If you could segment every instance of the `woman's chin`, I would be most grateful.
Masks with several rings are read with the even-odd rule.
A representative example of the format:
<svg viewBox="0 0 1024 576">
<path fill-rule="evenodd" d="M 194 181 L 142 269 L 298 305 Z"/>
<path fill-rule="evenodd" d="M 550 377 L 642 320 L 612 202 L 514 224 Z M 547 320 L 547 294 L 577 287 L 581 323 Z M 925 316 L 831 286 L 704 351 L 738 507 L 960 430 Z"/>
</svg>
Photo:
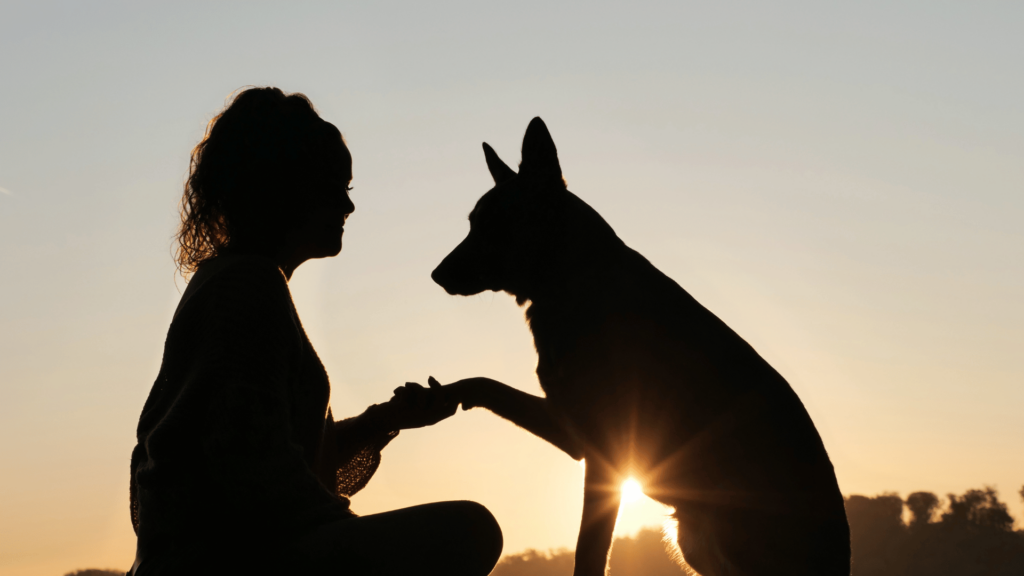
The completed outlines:
<svg viewBox="0 0 1024 576">
<path fill-rule="evenodd" d="M 343 244 L 342 239 L 339 237 L 336 242 L 333 242 L 329 245 L 324 247 L 326 248 L 324 257 L 332 257 L 336 256 L 341 252 Z"/>
<path fill-rule="evenodd" d="M 313 249 L 307 252 L 309 259 L 317 259 L 328 258 L 336 256 L 341 252 L 342 244 L 340 240 L 332 242 L 323 242 L 317 243 Z"/>
</svg>

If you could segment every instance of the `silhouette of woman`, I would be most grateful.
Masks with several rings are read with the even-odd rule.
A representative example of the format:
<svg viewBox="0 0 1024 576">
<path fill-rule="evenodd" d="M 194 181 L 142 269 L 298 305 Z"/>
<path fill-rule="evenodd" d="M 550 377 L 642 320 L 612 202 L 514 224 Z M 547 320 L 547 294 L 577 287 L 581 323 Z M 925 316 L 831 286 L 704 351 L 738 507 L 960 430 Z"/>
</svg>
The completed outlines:
<svg viewBox="0 0 1024 576">
<path fill-rule="evenodd" d="M 341 251 L 344 221 L 355 209 L 348 195 L 352 159 L 338 129 L 320 118 L 307 97 L 267 87 L 242 91 L 209 126 L 204 140 L 194 149 L 182 202 L 177 261 L 182 275 L 191 277 L 168 330 L 161 369 L 140 417 L 131 464 L 131 516 L 138 539 L 134 576 L 181 574 L 404 574 L 487 575 L 501 553 L 502 535 L 494 517 L 481 505 L 470 502 L 442 502 L 360 517 L 350 511 L 348 498 L 364 487 L 378 466 L 381 451 L 401 430 L 431 425 L 453 414 L 457 406 L 431 378 L 430 388 L 408 383 L 388 402 L 370 407 L 357 417 L 335 422 L 328 407 L 328 377 L 300 323 L 286 283 L 296 268 L 308 259 L 335 256 Z"/>
</svg>

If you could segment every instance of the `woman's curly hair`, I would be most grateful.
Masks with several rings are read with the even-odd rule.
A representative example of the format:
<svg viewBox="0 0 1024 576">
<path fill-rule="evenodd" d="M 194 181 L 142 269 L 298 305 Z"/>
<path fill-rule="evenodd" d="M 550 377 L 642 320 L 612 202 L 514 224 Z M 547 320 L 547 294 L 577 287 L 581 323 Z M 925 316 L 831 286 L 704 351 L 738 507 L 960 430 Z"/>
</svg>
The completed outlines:
<svg viewBox="0 0 1024 576">
<path fill-rule="evenodd" d="M 286 94 L 276 87 L 256 87 L 241 91 L 208 125 L 204 139 L 192 150 L 189 174 L 185 184 L 180 206 L 181 223 L 176 236 L 177 244 L 175 259 L 179 271 L 186 279 L 204 262 L 242 242 L 250 246 L 272 245 L 294 223 L 305 199 L 304 192 L 320 165 L 332 155 L 335 159 L 340 148 L 347 157 L 348 153 L 340 133 L 333 125 L 321 119 L 309 99 L 301 93 Z"/>
</svg>

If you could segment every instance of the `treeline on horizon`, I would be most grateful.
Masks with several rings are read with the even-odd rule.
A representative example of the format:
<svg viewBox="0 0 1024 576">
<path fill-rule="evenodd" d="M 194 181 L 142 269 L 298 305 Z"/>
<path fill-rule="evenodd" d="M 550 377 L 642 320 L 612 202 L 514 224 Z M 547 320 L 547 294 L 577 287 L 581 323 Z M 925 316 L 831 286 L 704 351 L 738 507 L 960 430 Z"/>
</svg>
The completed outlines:
<svg viewBox="0 0 1024 576">
<path fill-rule="evenodd" d="M 903 499 L 893 493 L 872 497 L 852 495 L 844 499 L 851 530 L 852 576 L 1024 576 L 1024 530 L 1013 530 L 1014 520 L 993 488 L 969 490 L 962 495 L 949 494 L 944 507 L 935 493 L 916 492 Z M 671 559 L 660 529 L 646 527 L 632 537 L 618 537 L 613 545 L 609 563 L 609 576 L 682 576 L 686 573 Z M 573 551 L 564 549 L 545 553 L 532 550 L 503 557 L 490 576 L 571 576 L 573 568 Z M 1024 498 L 1024 487 L 1019 495 Z"/>
<path fill-rule="evenodd" d="M 872 497 L 852 495 L 845 499 L 853 553 L 852 576 L 1024 576 L 1024 530 L 1014 530 L 1012 516 L 993 488 L 967 490 L 963 495 L 949 494 L 944 505 L 934 493 L 916 492 L 903 499 L 893 493 Z M 671 557 L 660 529 L 644 528 L 634 536 L 617 538 L 613 545 L 609 565 L 610 576 L 680 576 L 686 574 Z M 490 576 L 571 576 L 573 569 L 573 552 L 567 549 L 545 552 L 533 550 L 504 556 Z M 92 569 L 69 572 L 66 576 L 122 576 L 122 571 Z M 1024 498 L 1024 487 L 1019 495 Z"/>
</svg>

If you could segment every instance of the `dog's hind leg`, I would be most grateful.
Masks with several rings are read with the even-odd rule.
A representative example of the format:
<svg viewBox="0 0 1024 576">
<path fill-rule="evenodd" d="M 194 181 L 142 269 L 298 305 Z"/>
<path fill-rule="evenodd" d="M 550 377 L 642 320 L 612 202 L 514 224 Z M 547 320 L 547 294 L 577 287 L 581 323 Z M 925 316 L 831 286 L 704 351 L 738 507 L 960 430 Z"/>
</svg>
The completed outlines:
<svg viewBox="0 0 1024 576">
<path fill-rule="evenodd" d="M 588 452 L 586 460 L 583 512 L 581 526 L 576 549 L 574 576 L 604 576 L 621 498 L 620 487 L 616 481 L 618 476 L 602 457 Z"/>
<path fill-rule="evenodd" d="M 693 510 L 685 510 L 688 506 L 682 505 L 676 507 L 675 513 L 677 550 L 681 557 L 675 558 L 688 576 L 740 576 L 746 573 L 737 569 L 722 550 L 717 539 L 718 525 L 704 514 Z"/>
</svg>

